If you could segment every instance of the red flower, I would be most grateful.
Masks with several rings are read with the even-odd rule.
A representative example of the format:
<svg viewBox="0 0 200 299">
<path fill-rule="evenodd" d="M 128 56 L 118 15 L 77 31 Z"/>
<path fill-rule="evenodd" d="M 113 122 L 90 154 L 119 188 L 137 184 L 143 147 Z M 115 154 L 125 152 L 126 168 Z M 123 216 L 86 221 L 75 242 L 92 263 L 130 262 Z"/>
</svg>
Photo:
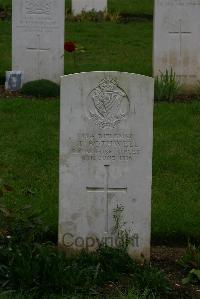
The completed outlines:
<svg viewBox="0 0 200 299">
<path fill-rule="evenodd" d="M 73 52 L 77 49 L 76 48 L 75 44 L 71 41 L 67 41 L 64 43 L 64 47 L 65 51 L 69 52 Z"/>
</svg>

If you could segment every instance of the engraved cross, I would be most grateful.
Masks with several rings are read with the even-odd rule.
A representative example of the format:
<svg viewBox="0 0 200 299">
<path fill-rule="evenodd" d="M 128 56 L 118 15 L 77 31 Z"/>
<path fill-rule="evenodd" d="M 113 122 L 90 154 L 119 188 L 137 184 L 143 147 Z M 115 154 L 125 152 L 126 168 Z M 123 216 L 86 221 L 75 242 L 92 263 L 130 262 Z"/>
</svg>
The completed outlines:
<svg viewBox="0 0 200 299">
<path fill-rule="evenodd" d="M 127 187 L 121 188 L 113 188 L 109 187 L 109 169 L 110 165 L 103 165 L 105 166 L 106 174 L 105 186 L 103 187 L 86 187 L 86 190 L 89 192 L 103 192 L 105 193 L 106 201 L 106 221 L 105 228 L 107 234 L 109 230 L 109 194 L 112 193 L 118 193 L 118 192 L 122 193 L 126 193 L 127 191 Z"/>
<path fill-rule="evenodd" d="M 187 31 L 182 31 L 182 19 L 180 19 L 179 22 L 179 29 L 176 31 L 172 31 L 168 33 L 171 34 L 177 34 L 179 37 L 179 52 L 181 57 L 182 55 L 182 40 L 184 35 L 186 34 L 190 34 L 193 32 Z"/>
<path fill-rule="evenodd" d="M 35 47 L 27 47 L 27 50 L 36 51 L 37 55 L 37 62 L 38 74 L 40 77 L 40 54 L 41 52 L 50 50 L 50 48 L 44 47 L 41 46 L 41 38 L 40 34 L 37 34 L 37 38 L 36 45 Z"/>
</svg>

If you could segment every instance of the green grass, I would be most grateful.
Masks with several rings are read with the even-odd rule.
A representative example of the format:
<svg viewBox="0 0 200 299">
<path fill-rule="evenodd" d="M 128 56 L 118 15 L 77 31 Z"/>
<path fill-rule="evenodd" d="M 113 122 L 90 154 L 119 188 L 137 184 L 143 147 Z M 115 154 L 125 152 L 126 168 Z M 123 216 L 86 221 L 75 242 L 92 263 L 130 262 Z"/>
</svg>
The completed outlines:
<svg viewBox="0 0 200 299">
<path fill-rule="evenodd" d="M 14 192 L 10 193 L 5 200 L 9 206 L 15 205 L 20 206 L 31 204 L 36 211 L 43 211 L 47 222 L 53 227 L 56 233 L 57 227 L 58 188 L 58 162 L 59 156 L 58 152 L 59 142 L 58 128 L 59 124 L 59 105 L 58 101 L 28 101 L 20 100 L 0 101 L 0 117 L 2 124 L 1 129 L 0 146 L 2 149 L 0 153 L 0 177 L 3 183 L 7 183 L 14 188 Z"/>
<path fill-rule="evenodd" d="M 67 22 L 66 27 L 66 40 L 73 40 L 82 51 L 78 50 L 76 53 L 75 61 L 72 53 L 65 53 L 65 74 L 84 71 L 103 70 L 113 70 L 133 72 L 148 75 L 152 75 L 152 23 L 146 21 L 144 22 L 133 22 L 126 24 L 118 24 L 109 22 L 105 23 L 95 23 L 83 22 L 81 23 Z M 0 74 L 1 82 L 5 81 L 4 80 L 5 71 L 11 69 L 11 23 L 8 21 L 0 21 Z"/>
<path fill-rule="evenodd" d="M 200 170 L 200 153 L 199 149 L 200 139 L 200 102 L 194 102 L 189 104 L 175 104 L 159 103 L 155 105 L 154 126 L 154 148 L 153 171 L 153 199 L 152 222 L 152 232 L 153 240 L 159 240 L 163 242 L 171 240 L 177 243 L 188 238 L 193 238 L 200 241 L 200 220 L 199 216 L 200 206 L 199 196 L 200 192 L 199 176 Z M 59 121 L 59 101 L 29 100 L 19 99 L 15 100 L 0 100 L 1 133 L 0 140 L 0 170 L 2 183 L 10 185 L 15 191 L 5 194 L 5 201 L 10 207 L 14 204 L 19 207 L 30 203 L 35 211 L 43 211 L 46 223 L 50 225 L 56 236 L 57 232 L 58 198 Z"/>
<path fill-rule="evenodd" d="M 11 70 L 11 22 L 9 21 L 1 21 L 0 19 L 0 84 L 3 83 L 4 83 L 5 71 L 7 70 Z"/>
<path fill-rule="evenodd" d="M 108 0 L 108 10 L 111 11 L 117 11 L 117 12 L 133 14 L 138 15 L 152 15 L 153 13 L 153 0 L 120 0 L 122 1 L 116 0 Z"/>
<path fill-rule="evenodd" d="M 102 70 L 113 70 L 133 72 L 148 75 L 152 75 L 152 28 L 152 22 L 132 22 L 125 25 L 108 22 L 106 23 L 92 23 L 92 27 L 90 22 L 83 22 L 80 27 L 80 23 L 67 23 L 66 30 L 66 38 L 75 41 L 79 48 L 83 48 L 85 52 L 77 51 L 75 65 L 73 57 L 70 53 L 66 53 L 65 64 L 65 73 L 71 73 L 83 71 Z"/>
<path fill-rule="evenodd" d="M 159 238 L 162 242 L 166 239 L 170 239 L 176 243 L 176 242 L 189 237 L 200 240 L 200 216 L 199 218 L 200 204 L 199 198 L 200 190 L 200 163 L 199 165 L 200 153 L 199 149 L 200 141 L 200 137 L 199 133 L 200 125 L 200 102 L 195 102 L 188 104 L 157 104 L 155 107 L 154 130 L 154 150 L 153 173 L 153 220 L 152 225 L 153 235 L 153 239 Z"/>
<path fill-rule="evenodd" d="M 11 8 L 12 4 L 12 0 L 0 0 L 0 8 L 2 9 L 9 8 L 7 7 Z"/>
</svg>

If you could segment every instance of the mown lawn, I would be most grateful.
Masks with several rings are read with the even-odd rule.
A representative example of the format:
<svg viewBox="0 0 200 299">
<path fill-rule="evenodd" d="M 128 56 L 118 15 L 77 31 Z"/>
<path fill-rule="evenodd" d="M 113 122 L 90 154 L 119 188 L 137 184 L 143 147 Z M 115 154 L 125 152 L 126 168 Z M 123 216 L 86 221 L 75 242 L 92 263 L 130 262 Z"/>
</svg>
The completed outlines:
<svg viewBox="0 0 200 299">
<path fill-rule="evenodd" d="M 199 149 L 200 139 L 200 102 L 194 102 L 189 104 L 175 104 L 159 103 L 155 104 L 154 127 L 154 148 L 153 171 L 153 196 L 152 229 L 153 241 L 160 240 L 160 242 L 171 241 L 178 243 L 188 238 L 200 240 L 200 220 L 199 216 L 200 206 L 199 196 L 200 192 L 199 176 L 200 172 L 200 153 Z M 1 183 L 12 187 L 13 191 L 5 194 L 5 202 L 10 206 L 15 205 L 19 207 L 31 204 L 35 210 L 44 212 L 45 221 L 57 235 L 58 196 L 58 170 L 59 148 L 59 100 L 32 100 L 18 99 L 14 100 L 0 99 L 0 105 L 1 132 L 0 139 L 0 163 Z"/>
<path fill-rule="evenodd" d="M 66 29 L 65 40 L 73 40 L 76 44 L 78 48 L 74 58 L 73 54 L 69 53 L 65 53 L 65 73 L 67 74 L 76 72 L 98 70 L 113 70 L 133 72 L 148 75 L 152 75 L 152 24 L 149 20 L 142 22 L 131 22 L 127 24 L 120 24 L 108 22 L 93 23 L 89 22 L 84 22 L 80 23 L 70 22 L 66 22 Z M 0 21 L 0 82 L 4 82 L 5 71 L 11 69 L 11 21 Z"/>
<path fill-rule="evenodd" d="M 109 11 L 115 11 L 119 12 L 124 13 L 139 15 L 153 15 L 153 0 L 120 0 L 122 1 L 116 0 L 108 0 L 108 7 Z"/>
<path fill-rule="evenodd" d="M 78 47 L 74 64 L 74 58 L 72 54 L 66 52 L 65 63 L 65 74 L 83 71 L 102 70 L 112 70 L 133 72 L 148 75 L 152 75 L 152 23 L 147 21 L 145 22 L 133 22 L 126 24 L 118 24 L 109 22 L 105 23 L 94 23 L 84 22 L 80 24 L 78 23 L 66 23 L 66 39 L 74 40 Z"/>
<path fill-rule="evenodd" d="M 152 234 L 153 240 L 160 240 L 160 243 L 164 243 L 166 240 L 170 240 L 175 244 L 188 238 L 193 238 L 200 241 L 200 219 L 199 215 L 200 209 L 200 202 L 199 198 L 200 192 L 200 162 L 199 164 L 200 154 L 199 148 L 200 142 L 200 136 L 199 132 L 200 126 L 200 102 L 194 102 L 192 103 L 184 103 L 170 104 L 164 103 L 155 105 L 154 126 L 154 148 L 153 171 L 153 197 Z"/>
</svg>

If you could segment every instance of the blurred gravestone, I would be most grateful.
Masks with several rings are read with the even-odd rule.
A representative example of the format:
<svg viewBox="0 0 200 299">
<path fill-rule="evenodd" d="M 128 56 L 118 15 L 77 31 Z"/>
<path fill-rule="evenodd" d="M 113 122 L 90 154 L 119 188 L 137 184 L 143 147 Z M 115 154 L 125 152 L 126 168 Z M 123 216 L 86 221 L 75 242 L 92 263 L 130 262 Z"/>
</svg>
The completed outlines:
<svg viewBox="0 0 200 299">
<path fill-rule="evenodd" d="M 155 0 L 154 33 L 154 74 L 155 76 L 172 68 L 180 82 L 184 84 L 189 89 L 194 87 L 200 78 L 200 58 L 199 54 L 200 42 L 200 0 Z"/>
<path fill-rule="evenodd" d="M 73 15 L 77 15 L 82 13 L 83 11 L 85 12 L 96 11 L 94 12 L 106 11 L 107 9 L 107 0 L 72 0 L 72 11 Z"/>
<path fill-rule="evenodd" d="M 59 83 L 60 81 L 60 76 L 64 74 L 64 18 L 65 20 L 64 0 L 13 0 L 12 5 L 12 70 L 21 70 L 24 75 L 24 83 L 30 81 L 41 79 L 47 79 Z"/>
</svg>

